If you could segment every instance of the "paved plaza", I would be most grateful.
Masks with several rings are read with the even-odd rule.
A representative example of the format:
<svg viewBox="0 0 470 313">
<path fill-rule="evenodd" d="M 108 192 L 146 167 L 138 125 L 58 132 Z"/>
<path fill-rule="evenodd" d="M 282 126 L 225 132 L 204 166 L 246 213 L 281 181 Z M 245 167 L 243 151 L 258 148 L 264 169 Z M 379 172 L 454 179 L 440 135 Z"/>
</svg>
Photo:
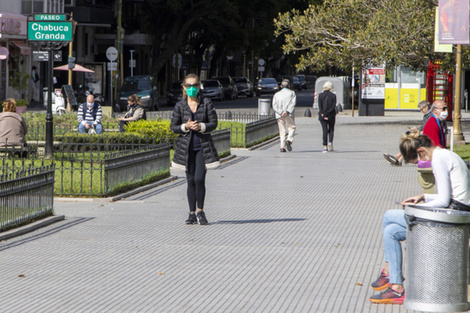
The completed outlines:
<svg viewBox="0 0 470 313">
<path fill-rule="evenodd" d="M 415 166 L 392 167 L 382 157 L 383 152 L 396 153 L 400 136 L 410 125 L 418 125 L 422 116 L 418 113 L 395 112 L 382 117 L 351 117 L 344 113 L 338 116 L 333 153 L 322 153 L 320 122 L 315 118 L 297 118 L 297 131 L 292 152 L 280 154 L 278 140 L 254 150 L 231 150 L 236 157 L 224 163 L 219 169 L 208 171 L 206 182 L 207 192 L 205 209 L 210 225 L 184 225 L 187 215 L 186 184 L 184 172 L 171 171 L 178 179 L 169 183 L 116 202 L 108 200 L 56 199 L 54 206 L 56 215 L 66 215 L 64 220 L 33 232 L 0 242 L 0 312 L 326 312 L 409 312 L 399 305 L 379 305 L 370 303 L 368 299 L 373 293 L 370 284 L 380 272 L 383 256 L 382 249 L 381 218 L 386 209 L 399 208 L 395 202 L 420 192 Z"/>
</svg>

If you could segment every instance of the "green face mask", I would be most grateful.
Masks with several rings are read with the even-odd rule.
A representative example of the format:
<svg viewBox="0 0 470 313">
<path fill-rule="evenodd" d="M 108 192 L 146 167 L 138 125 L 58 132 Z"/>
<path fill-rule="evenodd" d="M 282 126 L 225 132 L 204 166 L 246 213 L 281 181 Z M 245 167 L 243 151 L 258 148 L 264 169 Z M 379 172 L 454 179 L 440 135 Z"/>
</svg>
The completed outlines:
<svg viewBox="0 0 470 313">
<path fill-rule="evenodd" d="M 198 88 L 194 87 L 190 87 L 186 89 L 186 92 L 188 96 L 192 98 L 197 96 L 198 94 Z"/>
</svg>

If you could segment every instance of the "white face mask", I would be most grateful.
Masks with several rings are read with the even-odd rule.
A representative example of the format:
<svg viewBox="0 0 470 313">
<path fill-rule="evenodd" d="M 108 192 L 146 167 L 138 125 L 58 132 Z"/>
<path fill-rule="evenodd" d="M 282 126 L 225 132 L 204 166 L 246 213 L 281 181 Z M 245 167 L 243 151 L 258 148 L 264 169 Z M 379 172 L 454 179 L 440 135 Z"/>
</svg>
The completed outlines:
<svg viewBox="0 0 470 313">
<path fill-rule="evenodd" d="M 89 108 L 93 107 L 93 103 L 91 103 L 87 102 L 87 105 Z"/>
<path fill-rule="evenodd" d="M 445 111 L 441 111 L 440 116 L 442 119 L 446 119 L 448 116 L 448 111 L 447 110 Z"/>
</svg>

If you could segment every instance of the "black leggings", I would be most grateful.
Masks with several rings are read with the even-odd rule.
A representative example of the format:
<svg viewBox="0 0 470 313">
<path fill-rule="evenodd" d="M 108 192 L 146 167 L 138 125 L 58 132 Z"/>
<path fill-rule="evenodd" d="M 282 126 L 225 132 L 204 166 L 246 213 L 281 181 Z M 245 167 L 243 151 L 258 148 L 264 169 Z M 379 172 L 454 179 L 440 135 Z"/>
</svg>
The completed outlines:
<svg viewBox="0 0 470 313">
<path fill-rule="evenodd" d="M 323 134 L 323 146 L 327 146 L 328 142 L 333 142 L 334 133 L 335 121 L 335 116 L 333 116 L 328 118 L 328 120 L 320 120 L 322 126 Z"/>
<path fill-rule="evenodd" d="M 186 173 L 187 181 L 187 195 L 190 211 L 191 212 L 196 212 L 196 205 L 197 203 L 197 208 L 202 209 L 204 208 L 204 202 L 206 190 L 205 187 L 205 181 L 206 171 L 204 158 L 202 150 L 197 151 L 193 151 L 189 150 L 189 156 L 188 165 Z"/>
</svg>

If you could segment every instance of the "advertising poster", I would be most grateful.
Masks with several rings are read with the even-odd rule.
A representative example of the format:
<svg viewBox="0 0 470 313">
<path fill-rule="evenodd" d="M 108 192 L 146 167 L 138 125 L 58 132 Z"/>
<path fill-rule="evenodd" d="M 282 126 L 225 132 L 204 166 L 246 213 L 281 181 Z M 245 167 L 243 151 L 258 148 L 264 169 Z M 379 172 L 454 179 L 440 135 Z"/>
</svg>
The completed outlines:
<svg viewBox="0 0 470 313">
<path fill-rule="evenodd" d="M 469 0 L 438 0 L 439 16 L 439 44 L 469 44 Z"/>
<path fill-rule="evenodd" d="M 367 68 L 367 67 L 363 68 L 362 73 L 362 99 L 385 99 L 385 65 L 380 67 L 371 67 Z"/>
</svg>

